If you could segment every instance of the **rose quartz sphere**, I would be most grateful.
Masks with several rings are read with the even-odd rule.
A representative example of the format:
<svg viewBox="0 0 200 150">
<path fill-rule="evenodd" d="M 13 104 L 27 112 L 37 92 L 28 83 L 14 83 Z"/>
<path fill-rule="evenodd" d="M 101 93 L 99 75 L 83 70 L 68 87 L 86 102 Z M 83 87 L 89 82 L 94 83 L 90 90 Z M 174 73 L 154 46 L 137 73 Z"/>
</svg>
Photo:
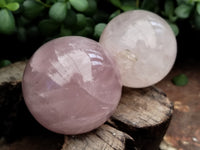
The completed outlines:
<svg viewBox="0 0 200 150">
<path fill-rule="evenodd" d="M 23 93 L 26 105 L 32 114 L 39 123 L 48 129 L 54 132 L 69 135 L 84 133 L 92 130 L 103 124 L 112 114 L 117 106 L 120 99 L 122 86 L 119 77 L 120 76 L 113 62 L 105 52 L 101 45 L 94 41 L 83 37 L 74 36 L 64 37 L 53 40 L 45 44 L 37 50 L 28 63 L 25 69 L 22 84 Z"/>
<path fill-rule="evenodd" d="M 121 74 L 122 81 L 123 85 L 130 87 L 139 88 L 146 87 L 152 85 L 156 83 L 165 77 L 171 69 L 175 61 L 176 57 L 177 50 L 176 41 L 174 34 L 167 22 L 156 14 L 147 11 L 141 10 L 136 10 L 132 11 L 129 11 L 121 14 L 110 21 L 104 30 L 100 38 L 100 43 L 110 54 L 114 56 Z"/>
</svg>

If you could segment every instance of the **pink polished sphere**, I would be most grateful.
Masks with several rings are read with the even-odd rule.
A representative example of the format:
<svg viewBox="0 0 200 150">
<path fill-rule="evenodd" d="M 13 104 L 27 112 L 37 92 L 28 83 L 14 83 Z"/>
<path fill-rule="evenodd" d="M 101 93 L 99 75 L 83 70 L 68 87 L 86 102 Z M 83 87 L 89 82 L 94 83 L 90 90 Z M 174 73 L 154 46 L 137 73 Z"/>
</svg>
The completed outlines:
<svg viewBox="0 0 200 150">
<path fill-rule="evenodd" d="M 133 11 L 129 11 L 121 14 L 110 21 L 104 30 L 100 38 L 100 44 L 109 51 L 111 55 L 113 55 L 119 68 L 122 80 L 122 84 L 129 87 L 140 88 L 150 86 L 156 83 L 165 77 L 171 69 L 175 61 L 177 52 L 176 41 L 174 34 L 167 22 L 156 14 L 147 11 L 141 10 L 135 10 Z"/>
<path fill-rule="evenodd" d="M 54 132 L 64 134 L 68 134 L 70 135 L 84 133 L 92 130 L 103 124 L 112 114 L 117 106 L 121 96 L 121 85 L 118 72 L 113 62 L 105 52 L 101 45 L 94 41 L 83 37 L 74 36 L 64 37 L 53 40 L 45 44 L 37 50 L 28 63 L 25 69 L 22 84 L 23 93 L 26 105 L 32 114 L 38 122 L 48 129 Z"/>
</svg>

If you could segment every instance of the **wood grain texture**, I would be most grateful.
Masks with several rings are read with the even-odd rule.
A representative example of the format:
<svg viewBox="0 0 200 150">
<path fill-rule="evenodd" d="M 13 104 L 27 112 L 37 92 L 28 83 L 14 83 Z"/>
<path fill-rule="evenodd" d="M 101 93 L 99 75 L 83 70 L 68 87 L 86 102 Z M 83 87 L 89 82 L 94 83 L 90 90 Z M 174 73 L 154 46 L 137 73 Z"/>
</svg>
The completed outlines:
<svg viewBox="0 0 200 150">
<path fill-rule="evenodd" d="M 23 74 L 25 67 L 26 63 L 25 61 L 21 61 L 16 63 L 15 63 L 6 67 L 0 69 L 0 84 L 6 82 L 10 82 L 21 81 L 22 79 Z"/>
<path fill-rule="evenodd" d="M 128 147 L 134 150 L 135 149 L 134 145 L 134 141 L 132 137 L 127 134 L 116 129 L 108 125 L 102 125 L 102 126 L 92 132 L 81 135 L 75 136 L 65 136 L 65 142 L 63 146 L 62 150 L 78 150 L 76 149 L 83 150 L 121 150 L 128 149 Z"/>
<path fill-rule="evenodd" d="M 139 89 L 123 88 L 122 97 L 118 106 L 115 112 L 109 120 L 103 125 L 97 129 L 91 132 L 80 135 L 74 136 L 66 136 L 61 150 L 83 150 L 81 149 L 90 150 L 134 150 L 134 149 L 141 150 L 157 150 L 162 139 L 169 125 L 173 112 L 173 105 L 171 102 L 163 92 L 155 87 L 149 87 L 147 88 Z M 14 117 L 24 118 L 28 118 L 20 115 L 29 114 L 25 107 L 25 105 L 19 109 L 18 107 L 19 103 L 23 103 L 23 100 L 21 88 L 21 82 L 23 73 L 25 66 L 26 62 L 18 62 L 7 67 L 0 69 L 0 105 L 2 112 L 9 110 L 9 115 L 0 115 L 1 122 L 8 120 L 10 121 L 11 127 L 13 127 L 11 120 L 18 120 Z M 6 126 L 0 124 L 1 131 L 5 131 Z M 15 115 L 18 109 L 24 113 Z M 29 127 L 32 122 L 30 124 L 26 119 L 26 125 Z M 7 126 L 7 131 L 9 128 Z M 11 103 L 8 105 L 6 104 Z"/>
<path fill-rule="evenodd" d="M 115 112 L 109 121 L 110 124 L 122 131 L 129 134 L 135 139 L 136 145 L 139 149 L 158 149 L 164 135 L 169 125 L 173 112 L 173 105 L 163 92 L 154 87 L 147 87 L 149 88 L 138 89 L 124 88 L 122 97 L 119 105 Z"/>
<path fill-rule="evenodd" d="M 123 90 L 123 94 L 121 99 L 120 104 L 117 109 L 112 118 L 116 120 L 120 120 L 124 123 L 131 126 L 135 127 L 144 128 L 150 126 L 154 126 L 155 124 L 159 124 L 167 120 L 172 113 L 172 108 L 171 110 L 172 105 L 171 103 L 164 93 L 154 87 L 148 87 L 150 88 L 138 89 L 124 88 Z"/>
</svg>

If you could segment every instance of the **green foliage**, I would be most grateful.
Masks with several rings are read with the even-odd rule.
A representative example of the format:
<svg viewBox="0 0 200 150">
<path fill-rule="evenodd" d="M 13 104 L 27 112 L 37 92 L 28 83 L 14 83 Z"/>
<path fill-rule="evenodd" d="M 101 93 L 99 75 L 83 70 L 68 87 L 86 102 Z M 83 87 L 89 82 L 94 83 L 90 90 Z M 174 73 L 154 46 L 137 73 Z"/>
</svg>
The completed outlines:
<svg viewBox="0 0 200 150">
<path fill-rule="evenodd" d="M 50 18 L 57 22 L 63 22 L 65 20 L 67 13 L 67 3 L 63 2 L 58 2 L 54 3 L 51 7 L 49 11 L 49 14 Z"/>
<path fill-rule="evenodd" d="M 17 36 L 19 40 L 19 41 L 24 42 L 26 41 L 26 29 L 23 27 L 19 27 L 17 32 Z"/>
<path fill-rule="evenodd" d="M 169 24 L 173 31 L 176 37 L 178 35 L 179 31 L 179 29 L 177 25 L 173 23 L 169 23 Z"/>
<path fill-rule="evenodd" d="M 25 0 L 22 5 L 23 7 L 22 17 L 23 16 L 24 16 L 29 19 L 33 19 L 37 17 L 41 14 L 44 9 L 44 6 L 34 0 Z"/>
<path fill-rule="evenodd" d="M 178 86 L 183 86 L 187 84 L 188 83 L 188 79 L 186 75 L 185 74 L 181 74 L 176 76 L 172 79 L 172 81 L 173 83 Z"/>
<path fill-rule="evenodd" d="M 180 5 L 175 9 L 175 13 L 178 17 L 183 19 L 188 18 L 191 12 L 192 8 L 192 6 L 186 4 L 182 4 Z"/>
<path fill-rule="evenodd" d="M 63 26 L 61 26 L 60 32 L 60 36 L 68 36 L 72 35 L 72 33 L 70 29 L 66 28 Z"/>
<path fill-rule="evenodd" d="M 77 11 L 82 12 L 86 11 L 88 9 L 89 5 L 87 0 L 69 0 L 70 3 Z"/>
<path fill-rule="evenodd" d="M 94 0 L 88 0 L 88 7 L 85 11 L 85 13 L 87 13 L 89 15 L 93 15 L 93 12 L 94 14 L 97 9 L 97 2 Z"/>
<path fill-rule="evenodd" d="M 106 24 L 104 23 L 100 23 L 96 25 L 94 31 L 94 35 L 97 39 L 98 38 L 102 35 L 101 34 L 106 26 Z"/>
<path fill-rule="evenodd" d="M 7 66 L 11 64 L 11 61 L 10 61 L 6 59 L 2 60 L 0 60 L 0 68 Z"/>
<path fill-rule="evenodd" d="M 7 4 L 6 3 L 5 7 L 10 10 L 13 11 L 14 11 L 18 10 L 20 6 L 19 3 L 15 2 L 11 2 Z"/>
<path fill-rule="evenodd" d="M 120 8 L 122 5 L 120 0 L 110 0 L 111 3 L 115 6 Z"/>
<path fill-rule="evenodd" d="M 181 31 L 178 24 L 187 19 L 191 23 L 191 27 L 195 29 L 200 30 L 200 0 L 166 0 L 162 1 L 158 0 L 0 0 L 0 35 L 8 35 L 15 34 L 20 42 L 24 42 L 28 41 L 32 37 L 36 38 L 38 37 L 43 39 L 43 41 L 56 37 L 70 35 L 81 35 L 96 39 L 100 36 L 101 33 L 104 26 L 113 18 L 125 11 L 140 9 L 148 10 L 156 13 L 165 19 L 169 24 L 174 32 L 175 35 L 178 35 Z"/>
<path fill-rule="evenodd" d="M 137 1 L 133 0 L 122 0 L 124 1 L 116 0 L 110 0 L 111 3 L 115 6 L 124 11 L 134 10 L 134 9 L 138 8 L 138 2 L 140 1 L 136 0 Z"/>
<path fill-rule="evenodd" d="M 11 2 L 4 0 L 0 0 L 0 8 L 6 8 L 11 11 L 15 11 L 19 9 L 20 6 L 18 2 L 17 1 L 15 2 L 9 1 Z"/>
<path fill-rule="evenodd" d="M 174 3 L 172 0 L 166 0 L 164 5 L 164 9 L 165 13 L 168 17 L 172 17 L 174 14 L 174 8 L 175 10 L 174 6 L 175 8 Z"/>
<path fill-rule="evenodd" d="M 194 24 L 196 29 L 200 30 L 200 14 L 196 13 L 195 17 L 194 18 Z"/>
<path fill-rule="evenodd" d="M 69 29 L 73 26 L 77 24 L 77 18 L 76 13 L 72 10 L 68 10 L 67 15 L 64 21 L 65 28 L 66 27 L 70 28 Z"/>
<path fill-rule="evenodd" d="M 4 0 L 0 0 L 0 7 L 5 7 L 6 5 L 6 1 Z"/>
<path fill-rule="evenodd" d="M 77 21 L 77 25 L 78 29 L 81 29 L 85 27 L 87 23 L 87 19 L 85 15 L 83 14 L 79 13 L 77 14 L 76 15 Z"/>
<path fill-rule="evenodd" d="M 14 33 L 16 28 L 15 25 L 15 21 L 13 15 L 8 9 L 4 8 L 0 10 L 0 33 L 5 34 L 10 34 Z"/>
<path fill-rule="evenodd" d="M 198 2 L 196 8 L 197 13 L 200 15 L 200 2 Z"/>
<path fill-rule="evenodd" d="M 159 0 L 143 0 L 141 6 L 142 9 L 149 10 L 155 12 L 157 12 L 160 6 L 159 5 Z"/>
<path fill-rule="evenodd" d="M 121 13 L 121 11 L 119 10 L 114 11 L 109 17 L 109 20 L 113 19 L 115 17 Z"/>
<path fill-rule="evenodd" d="M 40 31 L 42 35 L 47 37 L 52 36 L 55 34 L 56 34 L 57 31 L 59 27 L 59 24 L 56 24 L 58 23 L 51 19 L 45 19 L 41 21 L 40 20 L 38 27 L 39 27 L 39 31 Z"/>
</svg>

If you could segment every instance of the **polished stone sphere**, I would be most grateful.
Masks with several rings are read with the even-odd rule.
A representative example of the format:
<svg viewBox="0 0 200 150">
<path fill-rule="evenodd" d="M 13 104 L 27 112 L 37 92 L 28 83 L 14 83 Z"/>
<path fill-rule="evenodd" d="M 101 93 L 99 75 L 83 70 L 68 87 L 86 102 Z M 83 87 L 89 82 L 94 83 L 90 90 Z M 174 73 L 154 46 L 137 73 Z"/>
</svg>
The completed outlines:
<svg viewBox="0 0 200 150">
<path fill-rule="evenodd" d="M 123 85 L 128 87 L 139 88 L 150 86 L 158 82 L 164 78 L 168 74 L 172 67 L 175 61 L 176 57 L 177 50 L 176 41 L 174 34 L 167 22 L 159 16 L 151 12 L 142 10 L 133 10 L 121 14 L 116 17 L 110 21 L 104 30 L 100 38 L 100 43 L 115 59 L 121 75 Z"/>
<path fill-rule="evenodd" d="M 56 39 L 46 43 L 37 50 L 27 64 L 24 73 L 22 83 L 23 95 L 27 106 L 31 113 L 39 123 L 48 129 L 54 132 L 69 135 L 84 133 L 92 130 L 103 124 L 112 114 L 118 105 L 121 95 L 121 86 L 120 76 L 115 64 L 100 44 L 87 38 L 76 36 L 70 36 Z"/>
</svg>

